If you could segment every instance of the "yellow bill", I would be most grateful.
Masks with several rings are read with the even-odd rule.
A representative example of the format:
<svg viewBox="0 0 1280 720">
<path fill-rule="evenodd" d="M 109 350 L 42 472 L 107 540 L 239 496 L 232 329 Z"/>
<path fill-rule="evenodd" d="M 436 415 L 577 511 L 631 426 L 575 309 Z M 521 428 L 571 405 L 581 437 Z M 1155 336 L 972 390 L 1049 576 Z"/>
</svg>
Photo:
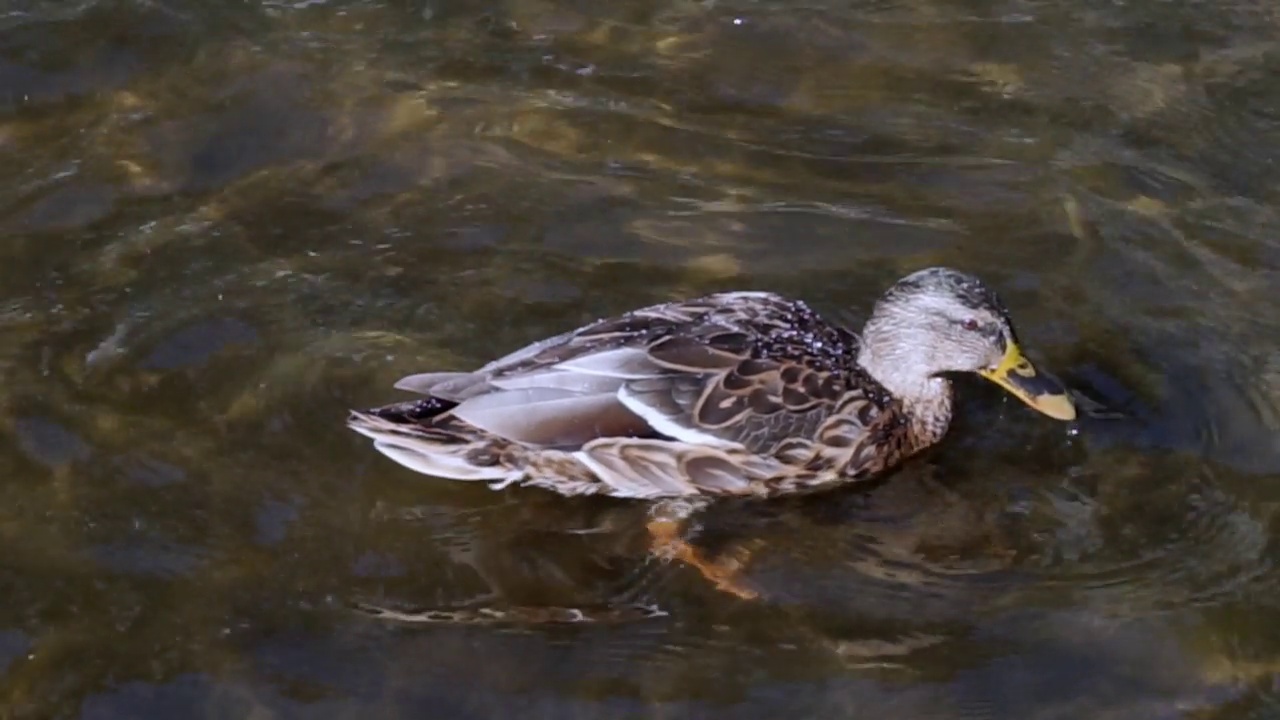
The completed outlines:
<svg viewBox="0 0 1280 720">
<path fill-rule="evenodd" d="M 1039 372 L 1025 357 L 1016 343 L 1009 341 L 1004 356 L 996 368 L 978 371 L 980 375 L 995 383 L 1034 409 L 1052 418 L 1066 421 L 1076 419 L 1076 409 L 1065 388 L 1056 380 Z"/>
</svg>

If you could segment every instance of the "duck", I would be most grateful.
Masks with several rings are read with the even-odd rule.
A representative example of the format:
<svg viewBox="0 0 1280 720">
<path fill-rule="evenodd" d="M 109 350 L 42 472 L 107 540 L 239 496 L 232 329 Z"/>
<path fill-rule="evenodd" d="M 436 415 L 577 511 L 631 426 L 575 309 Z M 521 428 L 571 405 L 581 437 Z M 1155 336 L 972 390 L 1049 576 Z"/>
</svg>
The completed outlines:
<svg viewBox="0 0 1280 720">
<path fill-rule="evenodd" d="M 348 427 L 372 440 L 376 451 L 406 468 L 436 478 L 485 483 L 495 489 L 530 486 L 566 496 L 592 495 L 646 501 L 666 509 L 649 524 L 656 553 L 683 559 L 726 588 L 730 572 L 699 557 L 680 537 L 680 521 L 717 497 L 771 498 L 819 491 L 881 477 L 945 437 L 954 413 L 953 375 L 972 372 L 995 384 L 1036 412 L 1059 421 L 1075 420 L 1076 406 L 1063 384 L 1027 359 L 1006 306 L 994 290 L 974 275 L 949 267 L 930 267 L 907 274 L 882 293 L 859 333 L 819 315 L 806 302 L 767 291 L 729 291 L 635 309 L 532 343 L 471 371 L 435 371 L 405 376 L 394 385 L 416 397 L 349 413 Z"/>
</svg>

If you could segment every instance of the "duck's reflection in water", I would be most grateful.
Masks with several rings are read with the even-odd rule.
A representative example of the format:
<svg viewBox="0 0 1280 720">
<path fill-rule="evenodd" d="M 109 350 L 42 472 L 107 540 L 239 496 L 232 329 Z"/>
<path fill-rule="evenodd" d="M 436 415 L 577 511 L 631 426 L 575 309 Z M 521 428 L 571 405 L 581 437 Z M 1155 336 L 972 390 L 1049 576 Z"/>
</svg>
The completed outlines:
<svg viewBox="0 0 1280 720">
<path fill-rule="evenodd" d="M 691 517 L 683 536 L 710 562 L 738 564 L 740 585 L 751 592 L 722 592 L 692 568 L 648 553 L 652 504 L 585 498 L 567 499 L 532 490 L 505 490 L 499 502 L 466 515 L 449 510 L 452 520 L 472 527 L 465 538 L 444 544 L 450 561 L 473 571 L 487 589 L 463 600 L 441 604 L 390 594 L 359 600 L 357 608 L 377 618 L 403 623 L 492 624 L 522 627 L 561 623 L 652 621 L 688 614 L 715 623 L 729 615 L 765 614 L 773 617 L 760 627 L 772 627 L 790 643 L 817 640 L 858 661 L 873 662 L 873 656 L 897 657 L 940 640 L 1014 578 L 1016 521 L 1010 521 L 1003 495 L 960 492 L 948 486 L 931 465 L 918 463 L 884 482 L 802 497 L 763 502 L 737 501 L 711 504 Z M 415 522 L 440 517 L 441 508 L 377 508 L 374 514 L 413 533 Z"/>
</svg>

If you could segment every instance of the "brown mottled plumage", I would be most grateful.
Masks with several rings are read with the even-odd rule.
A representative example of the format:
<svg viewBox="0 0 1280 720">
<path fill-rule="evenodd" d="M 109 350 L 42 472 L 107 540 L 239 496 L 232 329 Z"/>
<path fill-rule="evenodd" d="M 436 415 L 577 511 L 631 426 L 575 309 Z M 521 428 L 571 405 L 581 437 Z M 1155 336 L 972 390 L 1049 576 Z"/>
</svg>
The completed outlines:
<svg viewBox="0 0 1280 720">
<path fill-rule="evenodd" d="M 350 414 L 349 426 L 374 440 L 376 449 L 412 470 L 448 478 L 540 487 L 566 495 L 598 494 L 629 498 L 770 497 L 874 477 L 942 438 L 951 418 L 951 388 L 944 372 L 979 372 L 1049 416 L 1071 420 L 1075 412 L 1062 387 L 1036 372 L 1020 353 L 1008 315 L 996 294 L 971 275 L 933 267 L 900 279 L 877 303 L 861 337 L 824 320 L 802 302 L 763 292 L 732 292 L 638 309 L 528 346 L 472 372 L 430 373 L 403 378 L 396 386 L 426 397 Z"/>
</svg>

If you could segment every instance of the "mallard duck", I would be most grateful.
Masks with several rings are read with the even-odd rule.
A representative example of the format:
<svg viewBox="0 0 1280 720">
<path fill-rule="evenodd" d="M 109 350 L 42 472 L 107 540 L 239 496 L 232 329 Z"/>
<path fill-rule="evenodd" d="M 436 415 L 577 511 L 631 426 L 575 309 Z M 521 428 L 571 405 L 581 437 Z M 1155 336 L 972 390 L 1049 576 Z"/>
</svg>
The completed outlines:
<svg viewBox="0 0 1280 720">
<path fill-rule="evenodd" d="M 901 278 L 876 302 L 860 336 L 821 317 L 804 302 L 767 292 L 726 292 L 642 308 L 539 341 L 469 372 L 433 372 L 405 377 L 394 386 L 425 397 L 350 413 L 348 426 L 373 440 L 375 449 L 412 470 L 442 478 L 486 482 L 497 488 L 515 485 L 538 487 L 565 495 L 597 495 L 652 500 L 671 498 L 701 500 L 722 496 L 768 497 L 816 490 L 875 477 L 943 438 L 952 416 L 953 395 L 948 373 L 973 372 L 995 383 L 1032 408 L 1056 420 L 1073 420 L 1077 410 L 1062 385 L 1038 370 L 1024 357 L 1007 310 L 995 292 L 974 276 L 949 268 L 928 268 Z M 675 526 L 654 524 L 650 530 L 669 547 L 677 541 Z M 682 548 L 668 551 L 710 572 L 701 561 Z"/>
</svg>

